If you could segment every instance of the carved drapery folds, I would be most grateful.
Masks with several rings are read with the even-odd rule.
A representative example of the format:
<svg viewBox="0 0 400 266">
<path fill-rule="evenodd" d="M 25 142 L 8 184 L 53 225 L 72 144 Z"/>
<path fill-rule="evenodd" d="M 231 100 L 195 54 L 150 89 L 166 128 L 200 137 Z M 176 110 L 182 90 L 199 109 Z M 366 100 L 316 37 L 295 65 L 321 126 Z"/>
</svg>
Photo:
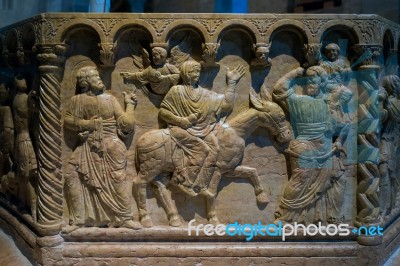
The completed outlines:
<svg viewBox="0 0 400 266">
<path fill-rule="evenodd" d="M 357 174 L 358 178 L 357 197 L 357 210 L 356 225 L 367 225 L 379 223 L 381 220 L 380 214 L 379 189 L 380 176 L 378 166 L 380 161 L 379 144 L 380 122 L 379 99 L 379 84 L 377 76 L 379 68 L 378 60 L 382 50 L 381 46 L 362 45 L 358 45 L 353 48 L 356 55 L 354 64 L 357 71 L 358 97 L 359 102 L 358 113 L 358 130 L 357 134 L 358 150 L 358 168 Z"/>
<path fill-rule="evenodd" d="M 40 117 L 39 154 L 38 159 L 39 169 L 38 192 L 39 190 L 38 201 L 38 225 L 47 231 L 56 233 L 59 229 L 63 214 L 63 195 L 61 149 L 61 111 L 59 107 L 61 103 L 60 93 L 61 89 L 60 80 L 61 80 L 62 68 L 64 61 L 65 46 L 60 43 L 55 45 L 37 45 L 37 58 L 40 64 L 39 68 L 40 72 Z"/>
</svg>

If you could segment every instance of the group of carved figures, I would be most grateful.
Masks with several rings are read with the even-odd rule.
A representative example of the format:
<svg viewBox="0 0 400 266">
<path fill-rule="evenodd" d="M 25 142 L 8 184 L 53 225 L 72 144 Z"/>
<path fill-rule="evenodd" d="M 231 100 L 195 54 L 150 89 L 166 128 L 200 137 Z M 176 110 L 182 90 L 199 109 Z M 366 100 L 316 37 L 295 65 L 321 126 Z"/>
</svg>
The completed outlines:
<svg viewBox="0 0 400 266">
<path fill-rule="evenodd" d="M 21 210 L 30 213 L 34 221 L 36 221 L 37 205 L 37 171 L 38 167 L 36 158 L 36 154 L 32 140 L 30 128 L 33 128 L 32 121 L 35 121 L 35 114 L 37 110 L 38 100 L 36 95 L 36 91 L 32 90 L 28 95 L 28 88 L 26 80 L 22 75 L 16 75 L 14 79 L 14 87 L 16 92 L 10 108 L 9 103 L 11 94 L 10 90 L 4 83 L 0 84 L 0 129 L 0 164 L 1 192 L 16 200 Z"/>
<path fill-rule="evenodd" d="M 166 212 L 170 226 L 181 226 L 181 219 L 168 189 L 168 185 L 174 185 L 190 196 L 203 195 L 207 201 L 207 218 L 212 223 L 219 223 L 215 207 L 215 200 L 221 178 L 238 177 L 249 179 L 253 186 L 258 204 L 267 204 L 269 200 L 261 183 L 256 169 L 242 164 L 246 138 L 259 127 L 265 128 L 281 151 L 287 155 L 290 172 L 288 181 L 275 214 L 276 222 L 309 224 L 317 222 L 338 223 L 342 221 L 342 210 L 344 189 L 340 181 L 346 172 L 342 162 L 347 153 L 343 147 L 350 129 L 351 118 L 348 112 L 348 104 L 354 95 L 347 85 L 352 72 L 346 61 L 341 57 L 339 45 L 332 43 L 322 48 L 325 56 L 302 68 L 294 69 L 280 78 L 272 89 L 261 97 L 250 88 L 251 108 L 233 117 L 229 116 L 232 112 L 237 94 L 237 84 L 246 71 L 245 67 L 240 65 L 226 72 L 226 87 L 223 95 L 198 85 L 201 71 L 201 64 L 188 56 L 178 64 L 169 62 L 166 49 L 159 47 L 152 48 L 152 63 L 136 72 L 120 72 L 125 81 L 135 80 L 148 85 L 153 92 L 163 96 L 158 115 L 167 127 L 148 131 L 139 138 L 135 148 L 136 158 L 126 158 L 127 148 L 122 140 L 128 136 L 134 134 L 135 120 L 135 108 L 138 103 L 135 93 L 124 93 L 124 108 L 120 106 L 115 97 L 107 93 L 96 67 L 88 66 L 80 68 L 76 75 L 77 89 L 79 93 L 71 98 L 64 120 L 64 127 L 76 133 L 79 140 L 70 157 L 65 172 L 65 195 L 69 211 L 69 226 L 64 228 L 64 232 L 70 232 L 80 227 L 87 226 L 140 228 L 153 226 L 146 204 L 146 192 L 149 182 L 155 189 L 157 198 Z M 16 164 L 15 170 L 9 169 L 9 173 L 16 173 L 15 177 L 2 176 L 2 186 L 9 178 L 16 181 L 22 203 L 30 207 L 34 218 L 36 197 L 34 183 L 37 167 L 34 150 L 29 135 L 28 114 L 28 95 L 22 78 L 16 76 L 15 84 L 19 91 L 14 100 L 12 111 L 1 96 L 1 144 L 2 174 L 6 173 L 7 164 Z M 400 187 L 396 178 L 399 135 L 400 103 L 399 99 L 400 79 L 394 75 L 385 77 L 379 95 L 383 123 L 381 143 L 381 210 L 383 214 L 389 214 L 395 203 Z M 271 61 L 268 57 L 268 47 L 258 47 L 251 65 L 263 68 L 271 67 Z M 133 177 L 133 188 L 131 192 L 126 172 L 127 159 L 136 160 L 136 173 Z M 140 224 L 134 221 L 130 199 L 130 192 L 134 196 L 139 213 Z M 1 92 L 7 94 L 3 86 Z M 15 129 L 15 140 L 12 136 Z"/>
</svg>

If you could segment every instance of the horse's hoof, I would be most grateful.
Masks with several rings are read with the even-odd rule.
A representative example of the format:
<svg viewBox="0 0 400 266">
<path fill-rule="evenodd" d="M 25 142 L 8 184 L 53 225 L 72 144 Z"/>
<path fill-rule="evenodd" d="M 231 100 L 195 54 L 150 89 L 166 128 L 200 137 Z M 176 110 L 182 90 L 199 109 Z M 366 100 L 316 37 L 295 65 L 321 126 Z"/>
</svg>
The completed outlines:
<svg viewBox="0 0 400 266">
<path fill-rule="evenodd" d="M 170 219 L 169 220 L 169 225 L 175 227 L 180 227 L 182 224 L 178 215 L 172 215 Z"/>
<path fill-rule="evenodd" d="M 141 222 L 142 226 L 146 228 L 149 228 L 153 226 L 153 224 L 151 218 L 147 215 L 143 217 L 140 222 Z"/>
<path fill-rule="evenodd" d="M 219 225 L 220 223 L 218 218 L 216 217 L 212 217 L 208 219 L 209 224 L 211 224 L 215 226 Z"/>
<path fill-rule="evenodd" d="M 260 204 L 267 204 L 269 203 L 269 199 L 266 193 L 264 192 L 260 192 L 262 193 L 259 193 L 256 197 L 257 202 Z"/>
</svg>

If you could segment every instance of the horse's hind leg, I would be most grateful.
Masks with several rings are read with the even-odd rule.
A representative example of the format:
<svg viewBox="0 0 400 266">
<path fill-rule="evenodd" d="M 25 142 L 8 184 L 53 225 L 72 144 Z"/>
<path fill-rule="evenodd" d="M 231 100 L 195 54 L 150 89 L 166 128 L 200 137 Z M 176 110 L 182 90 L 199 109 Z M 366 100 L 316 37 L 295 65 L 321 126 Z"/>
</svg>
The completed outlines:
<svg viewBox="0 0 400 266">
<path fill-rule="evenodd" d="M 267 195 L 264 190 L 261 184 L 257 169 L 250 167 L 241 165 L 235 168 L 234 171 L 227 173 L 226 176 L 232 177 L 245 178 L 249 179 L 254 188 L 255 193 L 257 201 L 260 204 L 268 204 L 269 200 Z"/>
<path fill-rule="evenodd" d="M 140 174 L 134 178 L 133 190 L 133 194 L 137 204 L 139 215 L 139 219 L 142 225 L 147 228 L 152 227 L 153 225 L 151 218 L 148 213 L 147 208 L 147 180 L 146 176 Z"/>
<path fill-rule="evenodd" d="M 166 213 L 169 221 L 169 225 L 172 226 L 177 227 L 181 226 L 181 222 L 178 213 L 177 209 L 173 201 L 172 202 L 170 191 L 165 187 L 168 183 L 170 178 L 170 174 L 166 173 L 164 173 L 159 176 L 158 180 L 156 180 L 152 181 L 153 188 L 158 199 Z"/>
</svg>

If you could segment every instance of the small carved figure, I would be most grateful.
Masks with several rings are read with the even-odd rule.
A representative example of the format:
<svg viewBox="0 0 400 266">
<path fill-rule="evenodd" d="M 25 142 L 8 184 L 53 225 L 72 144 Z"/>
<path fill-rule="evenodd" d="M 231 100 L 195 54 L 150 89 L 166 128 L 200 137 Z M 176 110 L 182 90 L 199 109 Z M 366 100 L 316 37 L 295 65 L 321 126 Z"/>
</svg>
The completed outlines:
<svg viewBox="0 0 400 266">
<path fill-rule="evenodd" d="M 136 96 L 132 94 L 124 94 L 126 110 L 124 111 L 114 96 L 104 93 L 105 87 L 95 67 L 91 66 L 81 67 L 76 74 L 77 84 L 82 92 L 72 97 L 70 103 L 70 107 L 65 116 L 65 127 L 77 133 L 79 138 L 79 143 L 69 159 L 65 177 L 67 198 L 70 214 L 70 226 L 65 228 L 63 232 L 69 232 L 81 226 L 118 226 L 136 229 L 140 226 L 133 221 L 125 170 L 126 166 L 126 147 L 119 137 L 123 137 L 133 132 L 134 128 L 134 109 L 137 103 Z"/>
<path fill-rule="evenodd" d="M 269 46 L 271 45 L 265 45 L 263 46 L 258 46 L 255 50 L 255 58 L 252 60 L 251 65 L 255 67 L 265 68 L 271 66 L 271 60 L 268 56 L 270 51 L 269 50 Z"/>
<path fill-rule="evenodd" d="M 399 156 L 400 150 L 399 145 L 400 137 L 400 78 L 396 75 L 386 75 L 383 80 L 382 87 L 379 92 L 379 97 L 381 104 L 381 117 L 383 124 L 380 146 L 381 158 L 379 168 L 381 177 L 380 180 L 381 210 L 382 215 L 384 216 L 390 213 L 396 204 L 396 199 L 400 190 L 398 174 Z"/>
<path fill-rule="evenodd" d="M 16 75 L 14 81 L 15 87 L 18 91 L 13 102 L 13 112 L 15 131 L 15 149 L 14 156 L 16 167 L 17 180 L 19 180 L 19 190 L 21 201 L 21 207 L 26 209 L 27 208 L 31 211 L 32 219 L 36 222 L 37 204 L 37 163 L 36 156 L 29 132 L 30 124 L 30 116 L 29 103 L 33 94 L 27 94 L 28 89 L 25 78 L 21 75 Z"/>
<path fill-rule="evenodd" d="M 1 83 L 0 86 L 0 177 L 7 174 L 11 169 L 11 155 L 13 151 L 14 141 L 14 126 L 11 108 L 8 105 L 9 96 L 9 91 L 4 83 Z"/>
<path fill-rule="evenodd" d="M 121 72 L 120 75 L 122 75 L 124 79 L 129 80 L 137 80 L 144 84 L 149 83 L 153 92 L 157 94 L 164 95 L 167 93 L 172 86 L 178 84 L 179 78 L 179 69 L 173 65 L 169 64 L 167 61 L 167 52 L 164 48 L 160 47 L 153 47 L 152 52 L 153 66 L 148 67 L 142 71 L 132 73 L 130 72 Z"/>
<path fill-rule="evenodd" d="M 276 103 L 257 100 L 254 96 L 250 98 L 255 108 L 251 108 L 221 125 L 223 113 L 228 112 L 232 109 L 236 93 L 236 84 L 243 75 L 245 70 L 241 65 L 227 72 L 227 86 L 224 96 L 202 88 L 197 85 L 200 73 L 200 64 L 193 61 L 187 61 L 182 64 L 181 74 L 184 85 L 173 86 L 162 102 L 159 114 L 169 125 L 168 129 L 154 130 L 145 133 L 138 141 L 136 154 L 138 175 L 135 179 L 136 188 L 135 195 L 137 201 L 141 223 L 146 227 L 152 226 L 151 219 L 147 211 L 146 202 L 146 195 L 147 185 L 150 181 L 156 189 L 156 194 L 167 214 L 170 226 L 180 226 L 181 222 L 176 208 L 166 187 L 170 183 L 177 185 L 187 193 L 191 195 L 204 195 L 207 200 L 207 217 L 210 223 L 219 223 L 215 209 L 215 199 L 219 183 L 222 176 L 248 178 L 253 184 L 258 204 L 268 204 L 268 198 L 262 186 L 256 169 L 241 164 L 243 157 L 246 137 L 259 127 L 267 128 L 280 144 L 289 142 L 291 134 L 286 124 L 284 112 Z"/>
<path fill-rule="evenodd" d="M 340 209 L 342 205 L 343 194 L 338 180 L 344 174 L 344 168 L 340 160 L 339 152 L 344 152 L 342 145 L 347 136 L 348 127 L 342 127 L 338 137 L 334 138 L 335 126 L 334 118 L 331 114 L 330 107 L 327 103 L 323 92 L 324 80 L 326 73 L 322 67 L 314 66 L 305 70 L 301 68 L 295 69 L 279 79 L 274 88 L 274 99 L 281 103 L 286 102 L 283 106 L 290 115 L 290 118 L 295 135 L 295 140 L 291 141 L 289 148 L 291 170 L 290 179 L 287 184 L 275 215 L 278 221 L 290 223 L 295 222 L 306 224 L 318 222 L 333 223 L 340 222 Z M 290 85 L 294 79 L 305 79 L 301 95 L 296 87 Z"/>
<path fill-rule="evenodd" d="M 325 56 L 329 60 L 321 61 L 320 66 L 326 71 L 328 75 L 326 88 L 327 92 L 327 101 L 330 107 L 332 113 L 337 123 L 341 124 L 345 124 L 350 122 L 350 118 L 348 113 L 344 112 L 344 108 L 348 103 L 353 96 L 353 92 L 346 87 L 345 83 L 348 78 L 349 74 L 351 70 L 348 64 L 341 58 L 340 53 L 340 47 L 334 43 L 329 43 L 325 48 Z"/>
</svg>

